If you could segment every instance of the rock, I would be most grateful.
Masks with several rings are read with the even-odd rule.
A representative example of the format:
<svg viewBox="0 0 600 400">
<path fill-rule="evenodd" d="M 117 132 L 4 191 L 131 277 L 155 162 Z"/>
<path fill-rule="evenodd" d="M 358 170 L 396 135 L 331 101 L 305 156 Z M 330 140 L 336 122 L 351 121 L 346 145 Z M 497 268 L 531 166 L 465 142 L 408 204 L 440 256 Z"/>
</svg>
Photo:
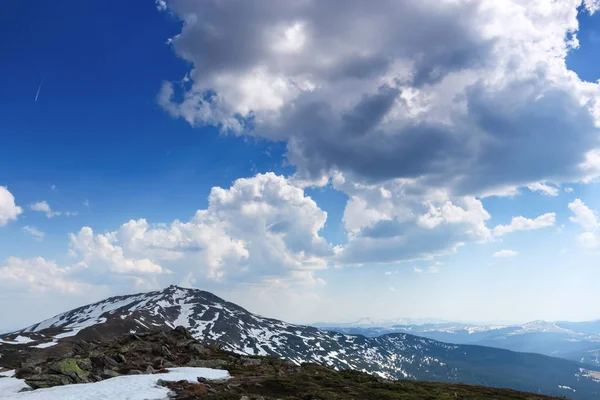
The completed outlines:
<svg viewBox="0 0 600 400">
<path fill-rule="evenodd" d="M 177 367 L 177 365 L 167 360 L 166 359 L 163 363 L 163 368 L 173 368 Z"/>
<path fill-rule="evenodd" d="M 189 345 L 189 350 L 194 353 L 198 355 L 202 355 L 209 354 L 210 352 L 210 350 L 200 344 L 196 343 L 192 343 L 194 344 Z"/>
<path fill-rule="evenodd" d="M 249 397 L 244 395 L 245 396 L 241 396 L 240 399 L 241 400 L 250 400 L 250 399 Z"/>
<path fill-rule="evenodd" d="M 102 358 L 102 362 L 105 367 L 109 368 L 116 367 L 118 364 L 118 362 L 114 359 L 110 357 L 106 356 L 103 356 Z"/>
<path fill-rule="evenodd" d="M 101 377 L 105 379 L 116 377 L 121 375 L 120 374 L 110 369 L 104 369 L 101 374 Z"/>
<path fill-rule="evenodd" d="M 81 359 L 76 359 L 76 362 L 80 369 L 81 368 L 83 370 L 88 372 L 92 370 L 92 363 L 90 359 L 88 358 L 83 358 Z"/>
<path fill-rule="evenodd" d="M 189 339 L 192 337 L 191 334 L 188 329 L 182 326 L 176 326 L 178 327 L 174 328 L 174 331 L 183 336 L 184 338 Z"/>
<path fill-rule="evenodd" d="M 71 358 L 67 358 L 51 364 L 47 367 L 50 371 L 67 376 L 75 383 L 87 383 L 90 381 L 87 379 L 89 372 L 82 370 L 78 364 L 79 360 Z M 90 367 L 91 369 L 91 362 Z"/>
<path fill-rule="evenodd" d="M 242 357 L 240 360 L 241 365 L 246 366 L 260 366 L 263 364 L 263 360 L 259 358 L 256 358 Z"/>
<path fill-rule="evenodd" d="M 192 360 L 185 365 L 188 367 L 213 368 L 218 368 L 226 366 L 228 364 L 227 361 L 218 359 L 201 360 L 195 359 L 196 360 Z"/>
<path fill-rule="evenodd" d="M 162 368 L 165 360 L 161 357 L 157 357 L 155 358 L 154 358 L 152 362 L 153 362 L 154 367 L 158 368 Z"/>
<path fill-rule="evenodd" d="M 167 358 L 168 357 L 170 358 L 172 355 L 171 351 L 169 349 L 168 345 L 164 344 L 166 345 L 161 346 L 160 353 L 163 357 Z"/>
<path fill-rule="evenodd" d="M 114 357 L 115 360 L 119 363 L 125 363 L 126 361 L 126 359 L 123 354 L 116 354 Z"/>
<path fill-rule="evenodd" d="M 19 389 L 19 393 L 22 392 L 26 392 L 33 391 L 34 389 L 30 387 L 26 387 L 22 388 L 20 391 Z"/>
<path fill-rule="evenodd" d="M 31 376 L 25 379 L 25 383 L 29 386 L 34 389 L 43 388 L 50 388 L 48 387 L 67 385 L 73 383 L 68 377 L 64 375 L 50 374 L 43 374 Z"/>
<path fill-rule="evenodd" d="M 154 368 L 150 365 L 149 364 L 145 372 L 147 374 L 154 374 L 155 372 Z"/>
<path fill-rule="evenodd" d="M 156 383 L 157 386 L 167 387 L 167 382 L 161 379 L 158 379 Z"/>
<path fill-rule="evenodd" d="M 142 371 L 134 369 L 133 369 L 129 371 L 128 370 L 127 375 L 139 375 L 143 374 Z"/>
</svg>

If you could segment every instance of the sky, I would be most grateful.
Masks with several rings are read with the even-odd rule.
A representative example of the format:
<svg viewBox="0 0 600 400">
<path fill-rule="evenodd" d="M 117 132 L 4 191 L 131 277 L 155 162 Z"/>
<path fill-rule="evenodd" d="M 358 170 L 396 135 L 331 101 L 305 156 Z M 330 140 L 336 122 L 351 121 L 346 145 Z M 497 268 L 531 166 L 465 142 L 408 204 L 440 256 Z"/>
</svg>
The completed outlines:
<svg viewBox="0 0 600 400">
<path fill-rule="evenodd" d="M 598 287 L 600 280 L 600 2 L 596 0 L 483 0 L 365 1 L 259 0 L 107 2 L 11 2 L 0 16 L 0 235 L 0 320 L 0 330 L 20 328 L 78 306 L 111 296 L 159 289 L 172 284 L 208 290 L 262 315 L 300 323 L 320 321 L 343 322 L 363 318 L 428 318 L 481 323 L 600 319 Z"/>
</svg>

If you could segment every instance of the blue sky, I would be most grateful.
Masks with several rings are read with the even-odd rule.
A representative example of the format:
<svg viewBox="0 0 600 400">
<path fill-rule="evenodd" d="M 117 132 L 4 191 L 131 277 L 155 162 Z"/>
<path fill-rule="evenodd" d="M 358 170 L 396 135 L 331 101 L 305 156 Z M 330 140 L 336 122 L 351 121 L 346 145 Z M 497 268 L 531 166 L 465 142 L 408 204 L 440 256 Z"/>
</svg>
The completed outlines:
<svg viewBox="0 0 600 400">
<path fill-rule="evenodd" d="M 295 322 L 405 317 L 428 317 L 466 321 L 523 321 L 535 319 L 594 319 L 600 243 L 596 213 L 600 208 L 599 128 L 600 124 L 600 16 L 597 2 L 564 1 L 539 11 L 542 0 L 493 2 L 475 0 L 445 4 L 381 2 L 378 6 L 271 2 L 173 2 L 15 2 L 0 17 L 2 34 L 0 151 L 0 295 L 15 306 L 0 311 L 1 328 L 17 328 L 56 313 L 103 297 L 181 284 L 213 291 L 254 311 Z M 499 29 L 509 17 L 511 28 Z"/>
</svg>

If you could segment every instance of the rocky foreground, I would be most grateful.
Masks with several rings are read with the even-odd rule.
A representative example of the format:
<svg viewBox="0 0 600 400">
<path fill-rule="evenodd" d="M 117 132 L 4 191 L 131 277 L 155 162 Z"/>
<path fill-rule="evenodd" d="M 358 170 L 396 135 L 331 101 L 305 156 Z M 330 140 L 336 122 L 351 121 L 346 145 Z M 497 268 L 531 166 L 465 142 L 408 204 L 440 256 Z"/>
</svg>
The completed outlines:
<svg viewBox="0 0 600 400">
<path fill-rule="evenodd" d="M 200 378 L 197 383 L 157 381 L 157 385 L 165 386 L 172 390 L 174 399 L 239 400 L 264 399 L 330 400 L 337 399 L 497 399 L 554 399 L 550 397 L 510 390 L 467 385 L 406 381 L 392 381 L 356 371 L 336 371 L 329 367 L 307 363 L 299 365 L 291 361 L 274 357 L 244 356 L 226 351 L 216 347 L 207 347 L 196 341 L 185 327 L 178 327 L 169 331 L 160 330 L 126 335 L 116 340 L 106 341 L 97 340 L 91 341 L 80 340 L 69 345 L 39 353 L 21 364 L 16 371 L 16 378 L 24 379 L 31 390 L 57 386 L 101 381 L 122 375 L 165 373 L 167 368 L 178 367 L 200 367 L 227 370 L 233 378 L 225 380 L 210 381 Z"/>
</svg>

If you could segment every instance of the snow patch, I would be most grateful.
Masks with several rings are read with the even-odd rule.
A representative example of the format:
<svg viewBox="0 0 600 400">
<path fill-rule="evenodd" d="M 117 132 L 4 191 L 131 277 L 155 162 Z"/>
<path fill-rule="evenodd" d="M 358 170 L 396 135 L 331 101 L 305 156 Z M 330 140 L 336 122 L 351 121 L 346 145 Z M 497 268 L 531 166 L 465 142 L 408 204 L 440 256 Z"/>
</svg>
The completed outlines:
<svg viewBox="0 0 600 400">
<path fill-rule="evenodd" d="M 139 400 L 164 400 L 168 398 L 170 390 L 156 385 L 157 380 L 174 381 L 186 380 L 191 383 L 197 383 L 197 377 L 203 377 L 209 379 L 226 379 L 230 378 L 227 371 L 204 368 L 171 368 L 168 373 L 144 375 L 121 376 L 94 383 L 60 386 L 27 392 L 18 393 L 25 385 L 22 380 L 11 378 L 0 378 L 0 392 L 3 400 L 93 400 L 116 399 Z"/>
</svg>

